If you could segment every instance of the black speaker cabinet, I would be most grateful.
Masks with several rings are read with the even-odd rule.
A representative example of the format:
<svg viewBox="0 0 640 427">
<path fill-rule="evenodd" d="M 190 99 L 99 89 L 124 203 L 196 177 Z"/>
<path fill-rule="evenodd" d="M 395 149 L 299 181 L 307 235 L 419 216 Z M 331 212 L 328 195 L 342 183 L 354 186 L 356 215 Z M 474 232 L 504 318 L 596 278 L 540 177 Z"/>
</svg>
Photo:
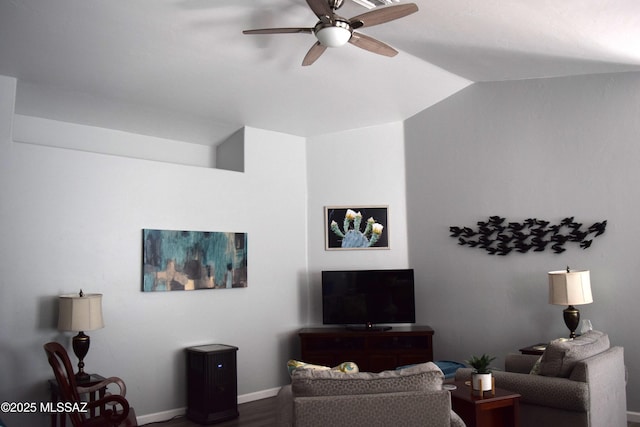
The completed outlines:
<svg viewBox="0 0 640 427">
<path fill-rule="evenodd" d="M 220 344 L 212 344 L 187 348 L 187 418 L 199 424 L 211 424 L 235 418 L 239 416 L 237 401 L 237 364 L 236 359 L 237 347 Z"/>
</svg>

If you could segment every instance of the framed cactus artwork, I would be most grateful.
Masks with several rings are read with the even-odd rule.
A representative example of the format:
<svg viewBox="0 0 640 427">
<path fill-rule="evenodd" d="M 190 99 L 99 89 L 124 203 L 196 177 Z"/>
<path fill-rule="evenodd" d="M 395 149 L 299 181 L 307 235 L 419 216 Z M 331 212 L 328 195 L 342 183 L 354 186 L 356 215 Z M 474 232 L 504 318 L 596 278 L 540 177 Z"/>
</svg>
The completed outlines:
<svg viewBox="0 0 640 427">
<path fill-rule="evenodd" d="M 325 211 L 325 250 L 354 250 L 377 249 L 389 249 L 388 206 L 326 206 Z"/>
</svg>

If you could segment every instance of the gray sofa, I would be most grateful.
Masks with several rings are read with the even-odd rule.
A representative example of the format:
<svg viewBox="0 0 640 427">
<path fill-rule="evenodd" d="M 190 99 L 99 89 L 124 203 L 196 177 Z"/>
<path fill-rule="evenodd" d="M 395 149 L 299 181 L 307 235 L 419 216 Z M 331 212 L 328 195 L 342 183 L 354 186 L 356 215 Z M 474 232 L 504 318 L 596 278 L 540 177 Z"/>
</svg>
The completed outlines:
<svg viewBox="0 0 640 427">
<path fill-rule="evenodd" d="M 291 384 L 282 388 L 277 397 L 277 425 L 283 427 L 295 426 L 302 427 L 357 427 L 418 426 L 441 427 L 465 427 L 464 423 L 451 409 L 450 393 L 442 388 L 444 375 L 436 365 L 430 362 L 392 371 L 386 371 L 379 373 L 346 373 L 329 370 L 297 369 L 292 372 Z"/>
<path fill-rule="evenodd" d="M 541 357 L 528 355 L 510 354 L 505 358 L 505 371 L 494 371 L 495 385 L 521 394 L 520 417 L 522 427 L 557 426 L 584 427 L 626 427 L 626 374 L 623 347 L 610 347 L 607 335 L 597 331 L 592 331 L 571 341 L 550 343 Z M 457 371 L 455 380 L 469 380 L 472 369 L 465 368 Z"/>
</svg>

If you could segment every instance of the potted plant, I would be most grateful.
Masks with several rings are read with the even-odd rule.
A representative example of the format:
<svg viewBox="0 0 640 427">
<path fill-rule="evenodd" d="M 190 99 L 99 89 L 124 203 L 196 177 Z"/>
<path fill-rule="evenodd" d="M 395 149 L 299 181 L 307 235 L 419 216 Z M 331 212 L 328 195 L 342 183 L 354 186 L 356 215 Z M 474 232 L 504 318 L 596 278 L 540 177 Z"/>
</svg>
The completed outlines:
<svg viewBox="0 0 640 427">
<path fill-rule="evenodd" d="M 496 358 L 483 353 L 481 356 L 473 356 L 465 362 L 474 369 L 472 376 L 472 386 L 473 390 L 483 391 L 492 390 L 492 377 L 490 363 Z"/>
</svg>

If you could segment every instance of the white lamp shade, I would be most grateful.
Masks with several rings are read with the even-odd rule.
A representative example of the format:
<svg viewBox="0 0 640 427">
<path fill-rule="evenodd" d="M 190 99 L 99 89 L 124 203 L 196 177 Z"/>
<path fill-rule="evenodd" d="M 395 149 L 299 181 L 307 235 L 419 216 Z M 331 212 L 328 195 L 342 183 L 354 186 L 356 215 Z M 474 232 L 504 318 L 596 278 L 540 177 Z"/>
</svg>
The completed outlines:
<svg viewBox="0 0 640 427">
<path fill-rule="evenodd" d="M 77 294 L 72 294 L 68 295 L 61 295 L 59 298 L 59 309 L 58 330 L 73 331 L 79 332 L 99 329 L 104 327 L 101 304 L 102 294 L 84 294 L 82 297 Z"/>
<path fill-rule="evenodd" d="M 330 47 L 339 47 L 347 43 L 351 37 L 351 31 L 343 26 L 330 26 L 318 30 L 315 34 L 320 43 L 325 46 Z"/>
<path fill-rule="evenodd" d="M 590 283 L 590 274 L 588 270 L 578 270 L 569 272 L 565 271 L 553 271 L 548 273 L 549 281 L 549 303 L 556 305 L 578 305 L 592 303 L 593 300 Z"/>
</svg>

